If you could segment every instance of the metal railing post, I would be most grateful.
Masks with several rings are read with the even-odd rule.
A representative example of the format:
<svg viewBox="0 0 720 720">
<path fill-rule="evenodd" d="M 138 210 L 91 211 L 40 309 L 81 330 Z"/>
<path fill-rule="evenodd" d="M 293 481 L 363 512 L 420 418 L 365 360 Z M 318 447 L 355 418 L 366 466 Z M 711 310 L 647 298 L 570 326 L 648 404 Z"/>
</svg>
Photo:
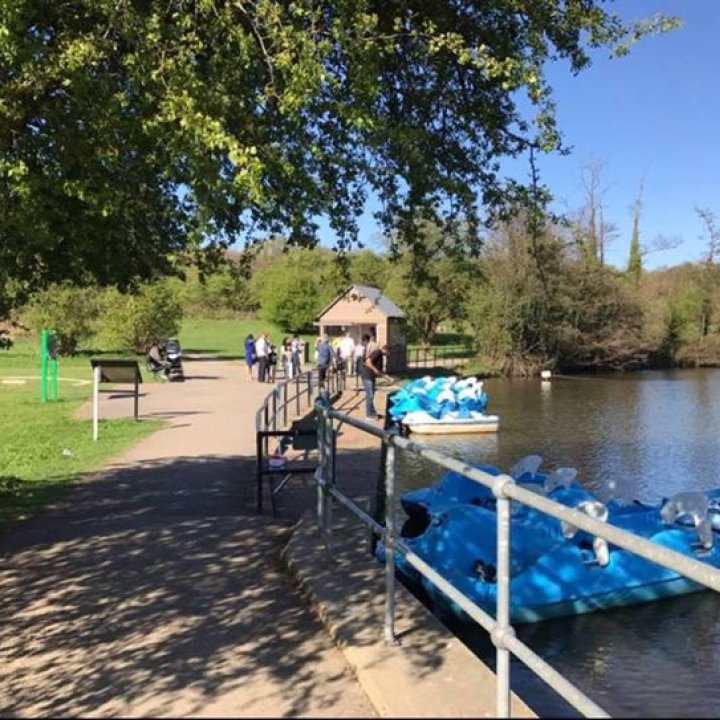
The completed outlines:
<svg viewBox="0 0 720 720">
<path fill-rule="evenodd" d="M 278 395 L 278 391 L 276 387 L 272 393 L 272 428 L 275 432 L 277 429 L 277 415 Z"/>
<path fill-rule="evenodd" d="M 262 485 L 263 477 L 263 467 L 264 463 L 263 450 L 264 441 L 262 432 L 258 430 L 256 433 L 256 488 L 257 496 L 256 500 L 257 504 L 257 512 L 262 513 L 263 500 L 262 495 L 263 489 Z"/>
<path fill-rule="evenodd" d="M 101 367 L 98 365 L 93 368 L 93 440 L 97 442 L 99 430 L 99 389 L 101 378 Z"/>
<path fill-rule="evenodd" d="M 323 464 L 322 509 L 322 531 L 325 542 L 325 550 L 328 556 L 332 556 L 332 496 L 331 491 L 335 470 L 333 466 L 333 421 L 330 415 L 330 397 L 326 389 L 322 394 L 323 404 L 323 411 L 325 415 L 325 423 L 323 429 L 323 442 L 325 453 L 325 460 Z"/>
<path fill-rule="evenodd" d="M 139 369 L 135 372 L 134 383 L 134 417 L 135 421 L 139 421 L 139 390 L 140 374 Z M 55 399 L 57 399 L 57 392 L 55 392 Z"/>
<path fill-rule="evenodd" d="M 324 507 L 325 497 L 323 484 L 326 473 L 328 450 L 326 442 L 326 434 L 325 430 L 327 421 L 327 409 L 324 403 L 324 398 L 320 397 L 315 405 L 316 409 L 318 436 L 318 443 L 319 461 L 316 473 L 317 504 L 316 515 L 318 529 L 323 532 Z"/>
<path fill-rule="evenodd" d="M 324 515 L 323 519 L 325 543 L 326 551 L 329 557 L 332 557 L 332 532 L 333 506 L 331 490 L 334 483 L 335 470 L 334 465 L 334 424 L 333 419 L 329 414 L 329 410 L 330 406 L 329 397 L 326 392 L 324 399 L 327 416 L 324 429 L 325 436 L 326 456 L 327 461 L 325 466 L 323 490 L 324 497 L 323 504 Z"/>
<path fill-rule="evenodd" d="M 289 383 L 285 382 L 282 384 L 283 402 L 283 428 L 287 427 L 288 423 L 288 411 L 287 407 L 288 403 L 288 392 L 287 387 Z"/>
<path fill-rule="evenodd" d="M 496 625 L 491 637 L 496 647 L 496 716 L 500 718 L 510 718 L 510 653 L 505 643 L 505 638 L 508 633 L 514 634 L 510 624 L 510 577 L 511 501 L 504 491 L 507 484 L 514 483 L 510 476 L 505 475 L 499 477 L 494 491 L 496 495 L 497 527 L 497 606 Z"/>
<path fill-rule="evenodd" d="M 269 430 L 269 407 L 266 401 L 264 408 L 264 423 L 263 430 Z M 266 435 L 264 439 L 264 452 L 266 457 L 269 456 L 269 436 Z"/>
<path fill-rule="evenodd" d="M 296 403 L 296 416 L 300 416 L 301 412 L 300 383 L 300 373 L 298 372 L 295 378 L 295 387 L 296 393 L 295 391 Z"/>
<path fill-rule="evenodd" d="M 385 489 L 386 493 L 385 502 L 385 547 L 386 551 L 385 570 L 385 584 L 386 588 L 385 607 L 384 636 L 385 643 L 389 645 L 397 644 L 394 628 L 395 606 L 395 485 L 395 452 L 394 437 L 391 433 L 387 440 L 387 449 L 385 471 Z"/>
</svg>

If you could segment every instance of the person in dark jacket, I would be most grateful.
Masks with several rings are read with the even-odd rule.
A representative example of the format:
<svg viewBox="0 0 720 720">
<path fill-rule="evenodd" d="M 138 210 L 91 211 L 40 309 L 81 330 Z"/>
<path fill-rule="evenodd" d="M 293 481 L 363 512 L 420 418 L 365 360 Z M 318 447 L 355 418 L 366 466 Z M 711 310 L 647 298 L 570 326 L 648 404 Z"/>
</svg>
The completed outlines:
<svg viewBox="0 0 720 720">
<path fill-rule="evenodd" d="M 327 336 L 323 336 L 316 348 L 317 354 L 318 382 L 321 386 L 324 385 L 328 370 L 330 368 L 334 355 Z"/>
<path fill-rule="evenodd" d="M 252 369 L 255 362 L 255 343 L 253 334 L 248 334 L 244 342 L 244 354 L 248 379 L 252 379 L 253 377 Z"/>
<path fill-rule="evenodd" d="M 366 353 L 365 359 L 361 367 L 361 375 L 365 392 L 365 401 L 366 417 L 370 419 L 376 419 L 379 417 L 374 404 L 375 384 L 377 377 L 384 377 L 392 382 L 392 378 L 384 372 L 384 359 L 388 352 L 388 346 L 384 344 L 381 348 L 376 346 Z"/>
</svg>

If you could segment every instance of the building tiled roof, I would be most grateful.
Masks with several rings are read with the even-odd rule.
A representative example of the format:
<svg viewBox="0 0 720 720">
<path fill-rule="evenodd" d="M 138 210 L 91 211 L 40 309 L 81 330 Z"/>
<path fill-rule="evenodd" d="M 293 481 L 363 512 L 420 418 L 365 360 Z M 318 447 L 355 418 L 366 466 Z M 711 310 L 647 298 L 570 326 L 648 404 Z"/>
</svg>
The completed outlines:
<svg viewBox="0 0 720 720">
<path fill-rule="evenodd" d="M 350 285 L 327 306 L 319 314 L 318 319 L 322 318 L 335 304 L 354 291 L 359 295 L 368 299 L 371 303 L 375 305 L 380 312 L 387 317 L 400 318 L 404 318 L 405 314 L 386 296 L 377 288 L 360 285 Z"/>
</svg>

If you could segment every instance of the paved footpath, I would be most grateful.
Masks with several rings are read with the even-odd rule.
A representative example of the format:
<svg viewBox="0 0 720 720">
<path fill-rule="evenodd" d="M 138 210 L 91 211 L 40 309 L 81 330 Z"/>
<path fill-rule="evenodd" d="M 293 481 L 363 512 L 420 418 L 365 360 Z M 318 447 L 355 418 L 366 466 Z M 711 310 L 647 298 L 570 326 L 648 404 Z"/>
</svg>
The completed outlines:
<svg viewBox="0 0 720 720">
<path fill-rule="evenodd" d="M 140 417 L 165 418 L 169 427 L 147 438 L 88 480 L 74 487 L 65 501 L 32 520 L 19 524 L 0 537 L 0 716 L 5 717 L 304 717 L 369 717 L 377 714 L 343 657 L 286 572 L 279 556 L 303 507 L 298 491 L 283 494 L 283 520 L 256 515 L 254 508 L 254 412 L 272 387 L 248 380 L 241 364 L 197 358 L 185 362 L 186 383 L 147 383 L 142 386 Z M 132 400 L 126 397 L 102 395 L 100 418 L 132 414 Z M 82 410 L 90 418 L 90 405 Z"/>
<path fill-rule="evenodd" d="M 396 646 L 384 643 L 384 570 L 369 554 L 368 531 L 341 512 L 334 512 L 332 560 L 314 522 L 315 491 L 307 476 L 296 476 L 277 497 L 278 518 L 255 514 L 255 412 L 272 388 L 249 380 L 240 364 L 196 358 L 186 363 L 186 383 L 148 383 L 142 386 L 140 418 L 164 418 L 168 425 L 71 490 L 65 501 L 0 536 L 0 717 L 495 717 L 495 675 L 399 584 L 396 593 Z M 338 431 L 337 479 L 339 488 L 367 511 L 378 475 L 379 441 L 341 422 Z M 102 395 L 100 418 L 132 416 L 133 402 L 126 395 Z M 363 414 L 362 394 L 349 389 L 335 406 L 347 414 Z M 513 695 L 512 716 L 533 717 L 532 711 Z M 384 390 L 379 390 L 378 408 L 385 407 Z M 79 414 L 89 420 L 90 403 Z"/>
</svg>

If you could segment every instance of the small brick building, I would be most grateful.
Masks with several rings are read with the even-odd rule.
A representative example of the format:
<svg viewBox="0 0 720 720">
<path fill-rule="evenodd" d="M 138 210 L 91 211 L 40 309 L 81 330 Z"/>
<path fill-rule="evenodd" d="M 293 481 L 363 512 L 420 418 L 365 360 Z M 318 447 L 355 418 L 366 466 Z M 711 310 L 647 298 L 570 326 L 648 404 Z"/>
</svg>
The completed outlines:
<svg viewBox="0 0 720 720">
<path fill-rule="evenodd" d="M 379 345 L 386 344 L 390 347 L 385 369 L 390 373 L 404 370 L 406 366 L 406 342 L 403 330 L 405 315 L 394 303 L 377 288 L 359 285 L 351 285 L 345 290 L 322 311 L 315 322 L 320 336 L 326 334 L 332 339 L 343 335 L 348 331 L 357 343 L 364 333 L 375 337 Z"/>
</svg>

